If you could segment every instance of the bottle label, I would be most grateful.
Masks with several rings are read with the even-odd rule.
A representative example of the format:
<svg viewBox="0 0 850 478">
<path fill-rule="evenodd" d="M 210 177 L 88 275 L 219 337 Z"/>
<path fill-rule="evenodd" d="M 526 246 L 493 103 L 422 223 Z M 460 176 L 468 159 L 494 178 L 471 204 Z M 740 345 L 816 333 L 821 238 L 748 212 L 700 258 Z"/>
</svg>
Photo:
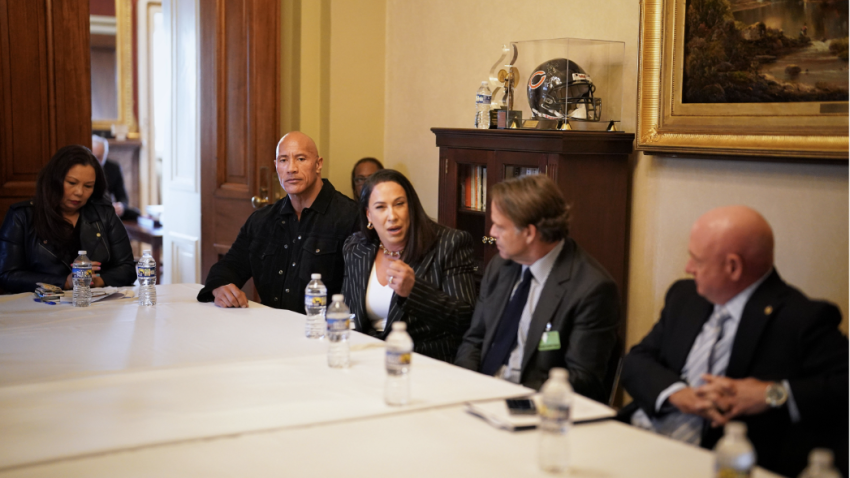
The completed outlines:
<svg viewBox="0 0 850 478">
<path fill-rule="evenodd" d="M 387 349 L 386 354 L 386 368 L 388 373 L 392 375 L 398 375 L 402 373 L 405 367 L 409 367 L 411 360 L 411 352 L 404 352 Z"/>
<path fill-rule="evenodd" d="M 478 93 L 477 95 L 476 93 L 476 102 L 479 103 L 490 104 L 491 102 L 492 96 Z"/>
<path fill-rule="evenodd" d="M 737 470 L 733 468 L 729 467 L 718 467 L 716 471 L 716 478 L 750 478 L 752 473 L 748 470 Z"/>
<path fill-rule="evenodd" d="M 350 319 L 348 316 L 344 317 L 333 317 L 327 316 L 327 330 L 330 332 L 343 332 L 349 330 L 349 325 Z"/>
<path fill-rule="evenodd" d="M 72 269 L 73 278 L 78 279 L 91 278 L 93 274 L 92 268 L 88 267 L 82 267 L 84 268 L 74 266 Z"/>
<path fill-rule="evenodd" d="M 311 295 L 305 292 L 305 299 L 304 301 L 305 309 L 312 307 L 326 307 L 326 295 Z"/>
<path fill-rule="evenodd" d="M 546 404 L 544 401 L 539 408 L 539 410 L 544 426 L 556 427 L 560 427 L 568 425 L 571 415 L 571 409 L 570 405 L 560 404 Z"/>
<path fill-rule="evenodd" d="M 155 268 L 149 267 L 137 266 L 137 278 L 148 278 L 155 277 Z"/>
</svg>

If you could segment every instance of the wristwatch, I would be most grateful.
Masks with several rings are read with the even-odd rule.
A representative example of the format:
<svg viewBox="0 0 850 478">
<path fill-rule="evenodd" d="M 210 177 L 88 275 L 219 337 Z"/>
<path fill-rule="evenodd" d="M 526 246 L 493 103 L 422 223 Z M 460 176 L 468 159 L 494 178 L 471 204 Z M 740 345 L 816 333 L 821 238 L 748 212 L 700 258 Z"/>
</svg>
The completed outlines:
<svg viewBox="0 0 850 478">
<path fill-rule="evenodd" d="M 788 398 L 788 392 L 783 384 L 778 382 L 774 382 L 769 384 L 765 391 L 765 403 L 772 408 L 778 408 L 784 405 Z"/>
</svg>

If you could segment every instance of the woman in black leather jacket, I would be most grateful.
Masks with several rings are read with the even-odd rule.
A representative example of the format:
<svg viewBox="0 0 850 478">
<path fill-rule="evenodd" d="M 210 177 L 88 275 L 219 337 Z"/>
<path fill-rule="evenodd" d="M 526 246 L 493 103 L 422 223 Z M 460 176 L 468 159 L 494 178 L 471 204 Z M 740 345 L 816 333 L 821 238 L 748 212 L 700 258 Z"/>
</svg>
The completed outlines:
<svg viewBox="0 0 850 478">
<path fill-rule="evenodd" d="M 36 185 L 36 194 L 33 200 L 17 203 L 11 206 L 0 229 L 0 287 L 8 292 L 21 292 L 34 291 L 38 282 L 49 283 L 67 289 L 71 289 L 71 265 L 77 256 L 78 250 L 86 250 L 95 271 L 101 272 L 93 278 L 92 287 L 132 285 L 136 278 L 132 251 L 125 228 L 115 213 L 111 203 L 105 200 L 106 182 L 103 170 L 89 149 L 78 145 L 62 147 L 39 174 Z"/>
</svg>

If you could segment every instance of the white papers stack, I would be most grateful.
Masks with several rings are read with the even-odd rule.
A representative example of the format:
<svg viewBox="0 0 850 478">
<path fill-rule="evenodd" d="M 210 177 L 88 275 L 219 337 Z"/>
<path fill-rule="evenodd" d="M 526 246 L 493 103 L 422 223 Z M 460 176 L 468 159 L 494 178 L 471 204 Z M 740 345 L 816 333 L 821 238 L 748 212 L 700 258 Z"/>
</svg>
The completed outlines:
<svg viewBox="0 0 850 478">
<path fill-rule="evenodd" d="M 92 297 L 91 302 L 105 301 L 135 297 L 135 291 L 132 289 L 121 289 L 114 287 L 105 287 L 101 288 L 91 288 Z M 65 302 L 69 303 L 73 302 L 73 290 L 63 292 L 65 293 L 61 298 L 61 302 L 65 303 Z"/>
<path fill-rule="evenodd" d="M 470 402 L 466 404 L 466 411 L 471 414 L 480 417 L 495 427 L 511 431 L 515 431 L 536 428 L 540 422 L 539 415 L 511 415 L 504 399 L 478 402 Z M 572 411 L 574 424 L 595 421 L 614 417 L 616 413 L 613 409 L 600 403 L 577 394 L 574 394 Z M 526 398 L 532 399 L 539 410 L 541 401 L 540 393 Z"/>
</svg>

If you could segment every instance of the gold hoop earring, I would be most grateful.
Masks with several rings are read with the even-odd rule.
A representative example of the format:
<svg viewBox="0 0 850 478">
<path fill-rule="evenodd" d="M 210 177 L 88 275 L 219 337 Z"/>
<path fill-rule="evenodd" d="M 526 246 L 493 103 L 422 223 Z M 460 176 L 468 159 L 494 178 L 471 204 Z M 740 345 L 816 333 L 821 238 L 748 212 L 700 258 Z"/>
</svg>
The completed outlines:
<svg viewBox="0 0 850 478">
<path fill-rule="evenodd" d="M 373 226 L 371 222 L 368 222 L 367 227 L 367 229 L 372 230 L 373 228 Z"/>
</svg>

